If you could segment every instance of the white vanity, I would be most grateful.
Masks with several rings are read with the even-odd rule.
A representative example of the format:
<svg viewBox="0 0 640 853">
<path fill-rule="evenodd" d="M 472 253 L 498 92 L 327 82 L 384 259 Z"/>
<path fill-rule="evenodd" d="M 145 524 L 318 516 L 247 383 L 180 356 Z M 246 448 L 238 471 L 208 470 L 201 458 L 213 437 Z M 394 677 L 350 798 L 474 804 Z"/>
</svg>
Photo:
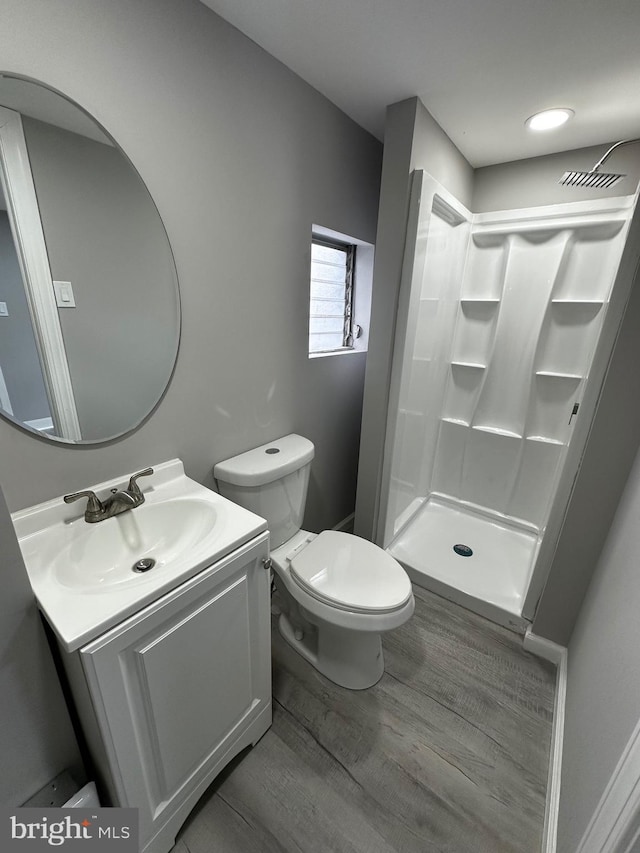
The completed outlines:
<svg viewBox="0 0 640 853">
<path fill-rule="evenodd" d="M 203 792 L 231 758 L 260 738 L 271 724 L 271 702 L 269 572 L 264 568 L 269 549 L 266 522 L 187 478 L 178 459 L 158 466 L 144 486 L 145 504 L 96 524 L 86 524 L 80 503 L 68 506 L 59 499 L 16 513 L 13 518 L 33 588 L 41 609 L 55 633 L 96 774 L 111 805 L 138 808 L 141 852 L 167 853 L 173 845 L 176 833 Z M 96 494 L 122 488 L 125 477 L 93 487 Z M 154 568 L 140 573 L 132 569 L 143 557 L 155 560 Z"/>
</svg>

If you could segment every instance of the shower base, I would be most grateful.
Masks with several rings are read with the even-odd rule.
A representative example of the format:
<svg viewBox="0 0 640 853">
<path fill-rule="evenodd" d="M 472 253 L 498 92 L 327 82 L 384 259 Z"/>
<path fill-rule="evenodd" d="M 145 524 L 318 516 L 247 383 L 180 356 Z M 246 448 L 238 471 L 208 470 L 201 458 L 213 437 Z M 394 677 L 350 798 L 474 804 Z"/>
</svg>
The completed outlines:
<svg viewBox="0 0 640 853">
<path fill-rule="evenodd" d="M 521 614 L 537 551 L 538 535 L 532 531 L 507 524 L 432 497 L 426 501 L 387 549 L 406 569 L 413 582 L 505 626 L 523 631 L 528 623 Z M 463 556 L 453 550 L 456 545 L 466 546 L 472 550 L 472 556 Z"/>
</svg>

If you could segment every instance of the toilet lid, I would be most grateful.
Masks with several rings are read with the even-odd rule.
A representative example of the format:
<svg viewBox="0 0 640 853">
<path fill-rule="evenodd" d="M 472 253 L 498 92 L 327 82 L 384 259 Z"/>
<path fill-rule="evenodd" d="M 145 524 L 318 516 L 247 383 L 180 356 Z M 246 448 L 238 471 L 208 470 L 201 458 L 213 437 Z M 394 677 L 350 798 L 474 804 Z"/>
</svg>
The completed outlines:
<svg viewBox="0 0 640 853">
<path fill-rule="evenodd" d="M 308 593 L 334 606 L 355 611 L 380 612 L 398 609 L 410 599 L 412 592 L 410 580 L 401 565 L 392 557 L 373 543 L 353 535 L 334 531 L 323 531 L 291 559 L 291 576 Z"/>
</svg>

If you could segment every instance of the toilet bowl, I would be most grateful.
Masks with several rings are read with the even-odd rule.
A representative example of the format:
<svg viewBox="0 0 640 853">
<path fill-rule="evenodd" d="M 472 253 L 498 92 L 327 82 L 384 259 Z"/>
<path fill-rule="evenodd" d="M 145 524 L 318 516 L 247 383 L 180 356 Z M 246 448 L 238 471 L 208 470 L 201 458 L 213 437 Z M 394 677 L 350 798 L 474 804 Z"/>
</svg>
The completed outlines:
<svg viewBox="0 0 640 853">
<path fill-rule="evenodd" d="M 414 601 L 409 578 L 399 564 L 381 549 L 369 542 L 349 534 L 326 530 L 317 536 L 302 530 L 295 537 L 271 553 L 277 588 L 282 595 L 284 606 L 279 618 L 279 629 L 284 638 L 312 665 L 335 683 L 353 689 L 364 689 L 376 683 L 385 671 L 380 634 L 401 625 L 409 619 L 414 609 Z"/>
<path fill-rule="evenodd" d="M 301 436 L 290 435 L 215 465 L 214 474 L 223 495 L 267 519 L 272 543 L 271 559 L 282 607 L 279 616 L 279 630 L 286 641 L 315 668 L 333 682 L 351 689 L 364 689 L 376 683 L 385 671 L 380 634 L 398 627 L 410 618 L 415 607 L 410 580 L 398 562 L 376 545 L 351 534 L 328 530 L 316 535 L 301 529 L 311 461 L 314 453 L 313 443 Z"/>
</svg>

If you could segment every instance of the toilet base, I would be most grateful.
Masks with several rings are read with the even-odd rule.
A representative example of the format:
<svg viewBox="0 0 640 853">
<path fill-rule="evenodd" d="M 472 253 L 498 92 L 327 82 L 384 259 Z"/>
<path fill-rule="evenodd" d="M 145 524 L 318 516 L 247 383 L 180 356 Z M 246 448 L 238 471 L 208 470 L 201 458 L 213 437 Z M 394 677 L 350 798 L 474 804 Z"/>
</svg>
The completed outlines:
<svg viewBox="0 0 640 853">
<path fill-rule="evenodd" d="M 379 681 L 384 671 L 384 661 L 380 634 L 346 629 L 330 625 L 317 626 L 309 624 L 294 628 L 287 614 L 282 612 L 278 622 L 279 630 L 286 642 L 290 645 L 315 668 L 328 679 L 342 687 L 357 690 L 369 688 Z"/>
</svg>

